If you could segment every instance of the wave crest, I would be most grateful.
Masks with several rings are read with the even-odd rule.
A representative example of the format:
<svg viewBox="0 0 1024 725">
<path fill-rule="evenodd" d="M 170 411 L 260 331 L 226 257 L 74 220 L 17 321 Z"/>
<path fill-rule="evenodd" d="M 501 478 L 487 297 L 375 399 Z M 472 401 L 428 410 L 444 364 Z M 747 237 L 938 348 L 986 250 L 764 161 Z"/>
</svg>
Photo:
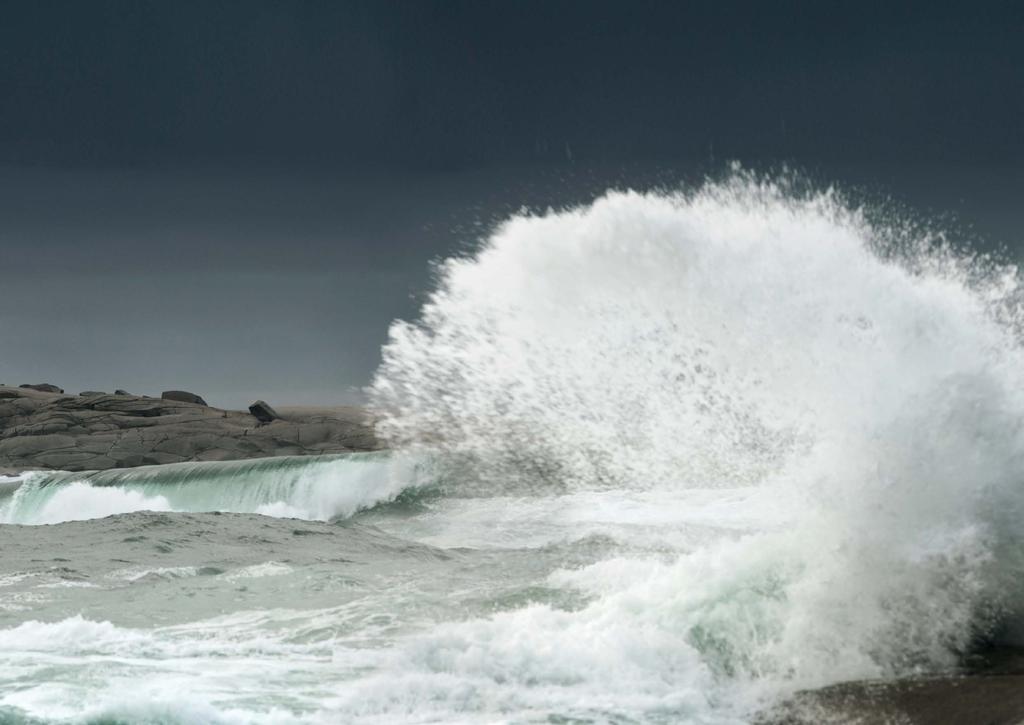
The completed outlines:
<svg viewBox="0 0 1024 725">
<path fill-rule="evenodd" d="M 637 599 L 662 612 L 674 601 L 671 622 L 720 674 L 808 684 L 947 666 L 976 638 L 1015 621 L 1023 563 L 1019 519 L 1024 503 L 1024 367 L 1020 278 L 1015 266 L 956 251 L 944 238 L 896 218 L 852 205 L 836 191 L 814 192 L 792 178 L 767 179 L 737 170 L 729 179 L 678 193 L 611 192 L 588 206 L 509 219 L 472 256 L 447 260 L 419 321 L 394 324 L 372 392 L 381 434 L 397 446 L 434 451 L 472 467 L 474 482 L 454 487 L 463 492 L 551 489 L 654 489 L 762 487 L 786 510 L 782 528 L 685 554 L 638 589 L 621 586 L 599 606 L 623 605 L 622 617 L 636 617 Z"/>
</svg>

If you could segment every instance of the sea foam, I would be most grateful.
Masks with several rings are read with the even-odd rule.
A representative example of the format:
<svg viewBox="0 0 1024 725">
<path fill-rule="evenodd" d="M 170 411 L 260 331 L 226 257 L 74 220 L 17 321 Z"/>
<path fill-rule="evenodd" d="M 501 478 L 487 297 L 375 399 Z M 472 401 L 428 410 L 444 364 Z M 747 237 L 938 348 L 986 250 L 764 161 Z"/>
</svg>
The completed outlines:
<svg viewBox="0 0 1024 725">
<path fill-rule="evenodd" d="M 1020 516 L 1024 502 L 1024 366 L 1020 283 L 1016 267 L 955 250 L 941 235 L 851 203 L 834 190 L 813 191 L 794 178 L 767 179 L 737 170 L 726 180 L 675 193 L 613 192 L 582 208 L 516 216 L 497 228 L 474 255 L 447 260 L 418 321 L 395 323 L 372 391 L 382 434 L 394 444 L 444 457 L 464 473 L 450 486 L 452 495 L 538 496 L 550 493 L 756 488 L 783 513 L 770 528 L 655 561 L 628 555 L 568 573 L 560 578 L 597 598 L 573 614 L 536 607 L 431 636 L 434 655 L 410 654 L 410 670 L 461 675 L 488 683 L 489 698 L 514 697 L 501 683 L 522 680 L 563 686 L 568 700 L 609 691 L 624 676 L 641 711 L 655 712 L 690 690 L 723 702 L 760 702 L 789 690 L 843 680 L 948 668 L 980 637 L 1005 636 L 1016 626 L 1022 569 Z"/>
</svg>

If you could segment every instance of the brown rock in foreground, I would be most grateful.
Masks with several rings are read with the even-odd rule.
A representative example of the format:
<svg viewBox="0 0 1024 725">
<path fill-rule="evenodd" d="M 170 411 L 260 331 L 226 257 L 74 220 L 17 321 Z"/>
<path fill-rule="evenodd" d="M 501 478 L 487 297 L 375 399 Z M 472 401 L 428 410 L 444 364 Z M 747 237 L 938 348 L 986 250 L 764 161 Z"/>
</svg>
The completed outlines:
<svg viewBox="0 0 1024 725">
<path fill-rule="evenodd" d="M 984 653 L 961 674 L 927 676 L 894 680 L 841 683 L 817 690 L 802 692 L 757 720 L 758 725 L 879 725 L 884 723 L 891 725 L 1017 725 L 1024 722 L 1024 650 L 1013 647 L 998 647 Z"/>
<path fill-rule="evenodd" d="M 1024 722 L 1024 675 L 1003 675 L 981 676 L 975 675 L 889 682 L 842 684 L 798 696 L 783 708 L 759 721 L 762 725 L 823 725 L 827 724 L 872 725 L 887 723 L 894 725 L 951 725 L 955 724 L 1014 725 Z"/>
<path fill-rule="evenodd" d="M 234 460 L 283 455 L 310 455 L 379 449 L 371 423 L 362 409 L 355 407 L 317 408 L 278 408 L 281 418 L 261 425 L 249 412 L 228 411 L 193 403 L 128 395 L 101 394 L 84 397 L 0 385 L 0 473 L 36 469 L 99 470 L 195 460 Z"/>
</svg>

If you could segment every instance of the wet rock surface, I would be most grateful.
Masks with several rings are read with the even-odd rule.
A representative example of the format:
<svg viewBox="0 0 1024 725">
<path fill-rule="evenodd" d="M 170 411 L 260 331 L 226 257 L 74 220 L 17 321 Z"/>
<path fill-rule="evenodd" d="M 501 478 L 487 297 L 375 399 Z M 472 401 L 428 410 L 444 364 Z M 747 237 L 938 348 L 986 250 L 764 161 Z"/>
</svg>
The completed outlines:
<svg viewBox="0 0 1024 725">
<path fill-rule="evenodd" d="M 975 723 L 989 725 L 1017 725 L 1024 722 L 1024 648 L 1001 647 L 989 650 L 958 673 L 892 680 L 843 683 L 800 693 L 757 720 L 757 725 L 816 725 L 830 723 L 850 725 L 875 725 L 881 723 L 904 725 L 948 725 L 954 723 Z"/>
<path fill-rule="evenodd" d="M 248 412 L 222 410 L 197 403 L 121 394 L 96 393 L 80 396 L 19 387 L 0 386 L 0 474 L 36 469 L 97 470 L 200 460 L 233 460 L 284 455 L 310 455 L 379 449 L 367 413 L 356 407 L 312 408 L 278 408 L 276 419 L 264 423 Z"/>
</svg>

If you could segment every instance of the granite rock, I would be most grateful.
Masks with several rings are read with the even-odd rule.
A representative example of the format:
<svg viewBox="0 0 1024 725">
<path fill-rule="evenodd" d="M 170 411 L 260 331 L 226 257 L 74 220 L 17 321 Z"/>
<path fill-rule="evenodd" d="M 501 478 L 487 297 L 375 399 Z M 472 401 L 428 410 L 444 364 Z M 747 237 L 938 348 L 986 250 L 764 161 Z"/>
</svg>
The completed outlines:
<svg viewBox="0 0 1024 725">
<path fill-rule="evenodd" d="M 42 392 L 59 393 L 64 393 L 64 390 L 55 385 L 47 383 L 41 383 L 39 384 L 23 384 L 19 386 L 21 388 L 34 390 Z"/>
<path fill-rule="evenodd" d="M 249 406 L 249 412 L 258 420 L 263 423 L 268 423 L 280 418 L 279 414 L 268 404 L 262 400 L 257 400 Z"/>
<path fill-rule="evenodd" d="M 27 388 L 0 386 L 0 474 L 36 469 L 97 470 L 193 460 L 233 460 L 285 455 L 313 455 L 380 449 L 367 413 L 357 407 L 267 409 L 277 417 L 266 423 L 258 422 L 249 411 L 230 411 L 164 397 L 159 399 L 132 395 L 97 393 L 82 397 Z"/>
<path fill-rule="evenodd" d="M 205 406 L 207 405 L 206 401 L 200 396 L 190 392 L 178 390 L 164 391 L 161 395 L 161 399 L 188 403 Z"/>
</svg>

